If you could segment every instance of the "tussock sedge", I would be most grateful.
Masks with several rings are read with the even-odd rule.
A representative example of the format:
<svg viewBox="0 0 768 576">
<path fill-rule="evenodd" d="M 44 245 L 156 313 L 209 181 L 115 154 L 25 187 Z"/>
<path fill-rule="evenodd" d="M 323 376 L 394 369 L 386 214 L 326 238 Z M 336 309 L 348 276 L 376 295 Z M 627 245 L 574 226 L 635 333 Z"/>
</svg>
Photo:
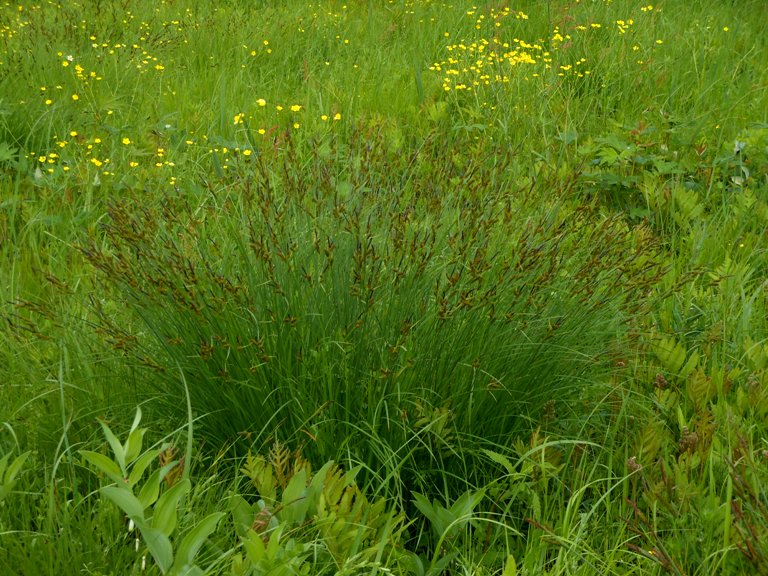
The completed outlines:
<svg viewBox="0 0 768 576">
<path fill-rule="evenodd" d="M 470 191 L 493 188 L 484 168 L 439 196 L 425 192 L 429 184 L 417 175 L 400 191 L 379 181 L 385 168 L 397 166 L 397 159 L 378 156 L 381 143 L 368 141 L 367 172 L 344 182 L 344 165 L 309 158 L 318 171 L 292 178 L 287 165 L 275 172 L 256 171 L 246 183 L 229 186 L 225 204 L 212 208 L 190 205 L 188 197 L 166 197 L 155 207 L 134 208 L 136 199 L 110 207 L 105 247 L 85 249 L 86 257 L 109 283 L 116 284 L 143 321 L 149 340 L 108 325 L 118 348 L 129 348 L 163 374 L 153 378 L 174 404 L 181 393 L 175 366 L 184 369 L 194 405 L 211 412 L 200 423 L 222 442 L 232 441 L 239 432 L 257 433 L 269 428 L 303 433 L 324 460 L 337 451 L 339 437 L 354 442 L 349 424 L 365 427 L 395 448 L 407 440 L 401 434 L 420 430 L 431 414 L 443 413 L 456 433 L 503 442 L 540 414 L 544 402 L 578 389 L 585 372 L 609 368 L 608 347 L 624 334 L 640 300 L 665 272 L 654 260 L 656 245 L 647 229 L 629 229 L 621 218 L 604 218 L 587 209 L 566 212 L 557 202 L 532 204 L 516 190 L 476 195 Z M 367 460 L 368 449 L 349 446 L 374 470 L 384 463 Z M 450 174 L 431 173 L 429 179 L 450 180 Z"/>
</svg>

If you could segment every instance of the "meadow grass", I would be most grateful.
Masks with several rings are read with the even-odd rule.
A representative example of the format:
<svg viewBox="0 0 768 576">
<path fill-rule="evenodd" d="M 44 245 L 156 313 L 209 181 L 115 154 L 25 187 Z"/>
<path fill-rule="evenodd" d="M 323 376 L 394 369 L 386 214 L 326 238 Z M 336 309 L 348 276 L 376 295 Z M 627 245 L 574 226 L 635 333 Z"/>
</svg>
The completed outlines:
<svg viewBox="0 0 768 576">
<path fill-rule="evenodd" d="M 0 509 L 0 569 L 9 574 L 721 574 L 768 573 L 766 269 L 765 229 L 768 224 L 768 10 L 761 0 L 735 2 L 606 0 L 460 3 L 429 0 L 301 3 L 172 1 L 125 3 L 82 2 L 0 4 Z"/>
</svg>

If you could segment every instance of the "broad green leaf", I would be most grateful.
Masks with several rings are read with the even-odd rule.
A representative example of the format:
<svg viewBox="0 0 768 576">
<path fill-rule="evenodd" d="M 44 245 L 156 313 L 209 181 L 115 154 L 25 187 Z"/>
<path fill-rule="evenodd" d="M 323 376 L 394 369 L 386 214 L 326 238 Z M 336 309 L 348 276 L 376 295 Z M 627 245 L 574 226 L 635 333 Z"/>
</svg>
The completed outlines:
<svg viewBox="0 0 768 576">
<path fill-rule="evenodd" d="M 538 493 L 534 491 L 530 491 L 530 499 L 531 497 L 530 506 L 533 519 L 539 521 L 542 517 L 542 508 L 540 499 Z"/>
<path fill-rule="evenodd" d="M 438 561 L 433 561 L 427 573 L 428 576 L 438 576 L 447 573 L 447 568 L 452 561 L 458 556 L 458 552 L 454 551 L 442 556 Z"/>
<path fill-rule="evenodd" d="M 144 520 L 144 508 L 139 500 L 133 494 L 127 486 L 107 486 L 100 489 L 101 493 L 108 498 L 127 514 L 126 515 L 137 523 Z"/>
<path fill-rule="evenodd" d="M 4 142 L 0 142 L 0 163 L 7 162 L 13 160 L 18 150 L 17 148 L 10 146 L 7 142 L 3 141 Z"/>
<path fill-rule="evenodd" d="M 414 500 L 413 501 L 418 510 L 431 522 L 436 518 L 436 513 L 432 504 L 427 497 L 419 493 L 413 493 Z"/>
<path fill-rule="evenodd" d="M 163 574 L 167 573 L 173 565 L 173 551 L 171 543 L 167 536 L 155 528 L 147 525 L 142 522 L 137 524 L 146 545 L 158 566 Z"/>
<path fill-rule="evenodd" d="M 152 520 L 152 526 L 160 531 L 167 536 L 171 535 L 176 527 L 177 517 L 177 509 L 179 501 L 191 488 L 191 483 L 187 478 L 165 491 L 154 506 L 154 514 Z"/>
<path fill-rule="evenodd" d="M 335 463 L 333 460 L 329 460 L 315 473 L 312 479 L 311 483 L 311 487 L 321 492 L 329 471 L 334 467 Z"/>
<path fill-rule="evenodd" d="M 174 460 L 164 465 L 160 470 L 160 479 L 165 480 L 169 473 L 175 468 L 181 464 L 178 460 Z"/>
<path fill-rule="evenodd" d="M 302 467 L 291 479 L 283 492 L 282 501 L 283 508 L 279 516 L 288 524 L 300 524 L 304 522 L 309 505 L 309 502 L 306 497 L 307 481 L 307 470 Z"/>
<path fill-rule="evenodd" d="M 507 557 L 504 570 L 501 576 L 517 576 L 518 573 L 516 561 L 513 555 L 509 554 Z"/>
<path fill-rule="evenodd" d="M 474 508 L 481 502 L 484 497 L 484 490 L 480 490 L 476 492 L 467 491 L 454 502 L 450 509 L 451 514 L 455 520 L 463 519 L 468 520 L 471 518 L 474 512 Z"/>
<path fill-rule="evenodd" d="M 343 472 L 337 467 L 332 467 L 326 477 L 323 486 L 323 495 L 327 504 L 331 509 L 337 506 L 343 494 L 344 489 L 346 485 L 343 480 Z"/>
<path fill-rule="evenodd" d="M 246 551 L 246 555 L 250 562 L 256 564 L 262 561 L 266 558 L 266 547 L 262 539 L 261 535 L 250 529 L 243 541 L 243 545 Z"/>
<path fill-rule="evenodd" d="M 259 455 L 255 456 L 249 453 L 246 460 L 246 464 L 242 468 L 243 473 L 251 480 L 259 493 L 260 497 L 272 503 L 276 501 L 276 482 L 272 465 L 267 462 L 264 457 Z"/>
<path fill-rule="evenodd" d="M 655 340 L 652 345 L 653 351 L 661 363 L 665 370 L 673 374 L 677 375 L 685 363 L 686 357 L 686 349 L 678 342 L 674 338 L 660 337 Z"/>
<path fill-rule="evenodd" d="M 418 510 L 429 520 L 434 532 L 438 538 L 442 537 L 448 530 L 455 519 L 451 513 L 446 508 L 436 501 L 431 503 L 426 497 L 418 493 L 414 493 L 414 503 Z"/>
<path fill-rule="evenodd" d="M 269 540 L 267 545 L 266 552 L 267 557 L 271 560 L 275 560 L 278 554 L 280 547 L 281 525 L 277 529 L 270 533 Z"/>
<path fill-rule="evenodd" d="M 195 565 L 185 565 L 172 571 L 172 576 L 203 576 L 207 573 L 199 567 Z"/>
<path fill-rule="evenodd" d="M 105 455 L 96 452 L 85 450 L 78 450 L 79 453 L 88 463 L 99 471 L 104 473 L 111 479 L 119 484 L 123 483 L 125 480 L 119 467 L 115 462 Z"/>
<path fill-rule="evenodd" d="M 698 365 L 699 359 L 699 355 L 698 351 L 694 351 L 691 355 L 688 360 L 682 368 L 680 372 L 680 378 L 686 378 L 691 375 Z"/>
<path fill-rule="evenodd" d="M 249 529 L 252 525 L 256 514 L 253 506 L 246 501 L 241 495 L 235 494 L 231 500 L 230 507 L 236 532 L 239 536 L 244 537 Z"/>
<path fill-rule="evenodd" d="M 215 531 L 219 522 L 224 515 L 221 511 L 209 515 L 202 520 L 191 530 L 186 534 L 177 550 L 176 560 L 176 564 L 180 566 L 191 565 L 200 548 L 211 534 Z"/>
<path fill-rule="evenodd" d="M 144 508 L 144 509 L 148 508 L 157 501 L 159 494 L 159 490 L 161 479 L 161 470 L 157 468 L 149 477 L 142 487 L 138 495 L 138 498 Z"/>
<path fill-rule="evenodd" d="M 351 469 L 345 474 L 344 478 L 345 482 L 345 486 L 351 485 L 355 483 L 356 477 L 362 468 L 363 467 L 359 465 Z"/>
<path fill-rule="evenodd" d="M 8 466 L 3 475 L 3 484 L 8 484 L 13 483 L 17 475 L 21 469 L 24 463 L 31 453 L 29 450 L 16 457 L 12 463 Z M 0 466 L 0 472 L 6 467 L 6 463 L 10 453 L 3 458 L 3 462 Z"/>
<path fill-rule="evenodd" d="M 688 395 L 697 411 L 706 406 L 717 392 L 718 388 L 717 378 L 708 376 L 703 369 L 697 369 L 686 379 L 686 390 Z"/>
<path fill-rule="evenodd" d="M 242 554 L 238 553 L 232 556 L 230 568 L 232 576 L 245 576 L 246 572 L 246 566 Z"/>
<path fill-rule="evenodd" d="M 16 457 L 9 467 L 7 463 L 10 457 L 10 452 L 5 455 L 0 461 L 0 502 L 13 490 L 16 483 L 16 477 L 20 471 L 24 463 L 31 453 L 28 451 Z"/>
<path fill-rule="evenodd" d="M 160 450 L 150 450 L 142 454 L 133 464 L 129 476 L 129 485 L 132 487 L 137 484 L 150 464 L 158 457 Z"/>
<path fill-rule="evenodd" d="M 744 347 L 747 358 L 756 370 L 763 370 L 768 363 L 768 347 L 761 343 L 753 341 L 751 337 L 747 336 L 744 342 Z"/>
</svg>

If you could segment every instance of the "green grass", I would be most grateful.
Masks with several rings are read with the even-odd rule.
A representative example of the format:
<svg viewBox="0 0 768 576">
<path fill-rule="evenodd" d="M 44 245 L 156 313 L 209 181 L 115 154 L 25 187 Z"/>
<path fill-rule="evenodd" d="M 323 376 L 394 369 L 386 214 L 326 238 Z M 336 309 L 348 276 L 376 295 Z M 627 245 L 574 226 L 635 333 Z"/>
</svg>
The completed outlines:
<svg viewBox="0 0 768 576">
<path fill-rule="evenodd" d="M 455 3 L 424 0 L 373 2 L 203 2 L 107 3 L 85 0 L 77 3 L 1 4 L 0 24 L 0 569 L 13 574 L 705 574 L 767 573 L 768 328 L 766 321 L 768 194 L 768 15 L 763 1 L 638 3 L 625 0 Z"/>
</svg>

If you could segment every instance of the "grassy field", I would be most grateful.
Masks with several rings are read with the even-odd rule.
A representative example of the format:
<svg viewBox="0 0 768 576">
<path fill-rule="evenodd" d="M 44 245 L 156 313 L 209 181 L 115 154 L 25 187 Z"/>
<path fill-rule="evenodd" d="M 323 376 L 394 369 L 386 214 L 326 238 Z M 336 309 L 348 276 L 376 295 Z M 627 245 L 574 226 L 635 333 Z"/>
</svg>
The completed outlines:
<svg viewBox="0 0 768 576">
<path fill-rule="evenodd" d="M 179 0 L 0 3 L 0 574 L 185 575 L 397 574 L 414 575 L 768 574 L 768 4 L 763 0 L 659 0 L 539 0 L 466 3 L 416 0 L 294 2 Z"/>
</svg>

